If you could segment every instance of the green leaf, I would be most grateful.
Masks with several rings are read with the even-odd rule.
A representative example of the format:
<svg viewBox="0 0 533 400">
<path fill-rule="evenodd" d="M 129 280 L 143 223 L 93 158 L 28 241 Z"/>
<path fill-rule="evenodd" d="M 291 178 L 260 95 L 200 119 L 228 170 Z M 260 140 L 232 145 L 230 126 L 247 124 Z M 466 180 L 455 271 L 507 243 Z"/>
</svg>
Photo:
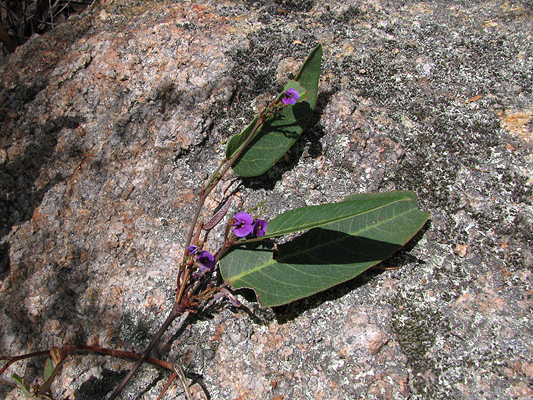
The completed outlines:
<svg viewBox="0 0 533 400">
<path fill-rule="evenodd" d="M 254 289 L 262 306 L 267 307 L 285 304 L 311 295 L 353 278 L 367 269 L 377 264 L 398 250 L 414 236 L 427 220 L 430 215 L 417 209 L 416 196 L 410 192 L 392 192 L 392 193 L 357 195 L 338 203 L 302 208 L 286 212 L 273 220 L 267 231 L 269 236 L 313 228 L 296 239 L 279 246 L 276 251 L 267 244 L 248 243 L 235 247 L 220 261 L 220 268 L 223 278 L 236 289 L 245 287 Z"/>
<path fill-rule="evenodd" d="M 56 366 L 54 362 L 51 358 L 48 358 L 45 363 L 44 370 L 44 380 L 47 381 L 52 375 Z"/>
<path fill-rule="evenodd" d="M 16 374 L 13 374 L 12 377 L 13 379 L 16 383 L 18 387 L 24 394 L 28 399 L 37 400 L 34 396 L 32 396 L 30 392 L 28 386 L 27 388 L 22 378 Z"/>
<path fill-rule="evenodd" d="M 396 202 L 409 201 L 413 202 L 413 207 L 416 207 L 416 194 L 408 191 L 398 191 L 394 192 L 369 194 L 359 194 L 347 197 L 344 201 L 338 203 L 334 203 L 316 206 L 304 207 L 288 211 L 278 216 L 271 221 L 268 226 L 266 238 L 284 235 L 290 233 L 297 232 L 321 226 L 355 216 Z"/>
<path fill-rule="evenodd" d="M 37 394 L 39 395 L 43 395 L 51 389 L 51 386 L 55 378 L 59 373 L 62 366 L 61 362 L 65 356 L 62 352 L 62 349 L 56 348 L 55 347 L 51 349 L 51 358 L 48 359 L 45 365 L 45 372 L 44 370 L 45 382 L 41 386 Z"/>
<path fill-rule="evenodd" d="M 320 76 L 320 69 L 322 54 L 322 48 L 320 44 L 312 50 L 294 81 L 290 81 L 284 88 L 283 93 L 290 88 L 296 89 L 303 99 L 294 105 L 284 107 L 281 111 L 269 118 L 258 130 L 234 164 L 233 171 L 240 176 L 247 177 L 259 176 L 265 172 L 288 151 L 303 131 L 310 119 L 315 109 L 318 93 L 318 84 Z M 226 151 L 226 158 L 230 159 L 244 143 L 256 124 L 258 117 L 256 117 L 248 127 L 241 133 L 232 137 L 229 142 Z M 279 94 L 277 101 L 281 100 L 282 94 Z"/>
</svg>

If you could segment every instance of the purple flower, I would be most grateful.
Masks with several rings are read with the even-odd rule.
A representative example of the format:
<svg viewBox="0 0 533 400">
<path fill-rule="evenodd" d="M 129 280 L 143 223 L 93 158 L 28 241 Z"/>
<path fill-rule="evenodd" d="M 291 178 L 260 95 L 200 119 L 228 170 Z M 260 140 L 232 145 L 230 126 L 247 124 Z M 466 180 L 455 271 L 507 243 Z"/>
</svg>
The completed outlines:
<svg viewBox="0 0 533 400">
<path fill-rule="evenodd" d="M 191 255 L 196 253 L 198 249 L 198 246 L 194 245 L 192 245 L 187 248 L 187 255 Z"/>
<path fill-rule="evenodd" d="M 203 250 L 199 250 L 197 253 L 197 266 L 202 273 L 209 271 L 213 268 L 215 263 L 213 255 L 207 251 Z"/>
<path fill-rule="evenodd" d="M 233 232 L 237 237 L 245 237 L 250 234 L 253 230 L 253 219 L 248 213 L 244 212 L 240 212 L 235 215 L 234 220 L 235 220 Z"/>
<path fill-rule="evenodd" d="M 290 88 L 283 95 L 282 102 L 286 105 L 291 105 L 296 103 L 300 97 L 299 93 L 296 89 Z"/>
<path fill-rule="evenodd" d="M 253 225 L 253 235 L 256 237 L 260 237 L 265 236 L 268 224 L 269 223 L 265 220 L 260 219 L 256 219 Z"/>
</svg>

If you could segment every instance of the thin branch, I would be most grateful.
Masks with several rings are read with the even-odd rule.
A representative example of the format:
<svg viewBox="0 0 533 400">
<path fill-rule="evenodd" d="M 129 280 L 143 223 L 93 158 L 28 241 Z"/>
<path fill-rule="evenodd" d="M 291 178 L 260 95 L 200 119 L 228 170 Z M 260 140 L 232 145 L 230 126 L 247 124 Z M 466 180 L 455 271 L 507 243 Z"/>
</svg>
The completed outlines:
<svg viewBox="0 0 533 400">
<path fill-rule="evenodd" d="M 118 396 L 129 381 L 148 357 L 152 350 L 156 346 L 160 339 L 175 319 L 183 313 L 179 306 L 179 303 L 175 303 L 169 315 L 160 328 L 146 349 L 141 357 L 134 366 L 129 372 L 123 379 L 120 384 L 111 395 L 108 400 L 114 400 Z"/>
<path fill-rule="evenodd" d="M 8 362 L 0 371 L 0 375 L 1 375 L 8 369 L 10 365 L 17 361 L 29 358 L 41 356 L 48 356 L 50 352 L 49 350 L 45 351 L 41 351 L 27 354 L 18 356 L 0 356 L 0 360 L 8 360 Z"/>
<path fill-rule="evenodd" d="M 174 371 L 170 377 L 167 383 L 161 392 L 157 399 L 158 400 L 160 400 L 164 395 L 176 377 L 178 376 L 176 371 Z"/>
<path fill-rule="evenodd" d="M 177 374 L 184 389 L 187 400 L 193 400 L 192 395 L 189 388 L 189 385 L 186 379 L 183 369 L 181 365 L 177 365 L 177 371 L 175 371 Z"/>
</svg>

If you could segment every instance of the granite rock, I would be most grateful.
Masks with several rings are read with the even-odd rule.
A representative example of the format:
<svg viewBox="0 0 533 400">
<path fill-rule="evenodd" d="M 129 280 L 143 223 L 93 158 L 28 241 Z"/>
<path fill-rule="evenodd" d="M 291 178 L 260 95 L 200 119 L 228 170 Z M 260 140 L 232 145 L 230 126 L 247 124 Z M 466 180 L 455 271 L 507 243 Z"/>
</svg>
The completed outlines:
<svg viewBox="0 0 533 400">
<path fill-rule="evenodd" d="M 41 36 L 34 36 L 9 57 L 4 56 L 0 68 L 0 305 L 0 353 L 14 355 L 71 344 L 84 344 L 142 352 L 172 305 L 177 264 L 201 184 L 221 159 L 227 140 L 251 121 L 255 112 L 279 91 L 318 42 L 325 48 L 317 111 L 309 127 L 287 155 L 263 176 L 241 180 L 230 175 L 212 196 L 202 217 L 208 218 L 229 191 L 236 194 L 231 212 L 248 209 L 266 199 L 262 213 L 267 219 L 294 207 L 337 201 L 352 193 L 409 189 L 419 194 L 421 209 L 431 212 L 431 221 L 407 247 L 384 264 L 393 270 L 371 270 L 351 281 L 314 296 L 274 310 L 261 310 L 246 290 L 239 295 L 247 308 L 200 316 L 181 327 L 176 321 L 155 356 L 181 363 L 189 372 L 200 374 L 213 399 L 410 399 L 443 398 L 470 399 L 525 399 L 533 397 L 532 321 L 533 297 L 532 117 L 533 113 L 532 5 L 525 1 L 461 1 L 450 3 L 394 0 L 322 1 L 148 1 L 106 0 Z M 132 364 L 127 360 L 93 355 L 69 357 L 53 389 L 57 399 L 104 399 Z M 156 399 L 168 375 L 147 365 L 126 389 L 123 399 Z M 11 370 L 32 380 L 42 372 L 44 358 L 19 362 Z M 7 399 L 23 398 L 20 392 L 2 384 L 0 394 Z M 208 244 L 214 249 L 221 244 L 222 232 L 214 231 Z M 172 386 L 166 398 L 184 398 L 181 386 Z M 195 399 L 205 398 L 197 384 L 191 388 Z"/>
</svg>

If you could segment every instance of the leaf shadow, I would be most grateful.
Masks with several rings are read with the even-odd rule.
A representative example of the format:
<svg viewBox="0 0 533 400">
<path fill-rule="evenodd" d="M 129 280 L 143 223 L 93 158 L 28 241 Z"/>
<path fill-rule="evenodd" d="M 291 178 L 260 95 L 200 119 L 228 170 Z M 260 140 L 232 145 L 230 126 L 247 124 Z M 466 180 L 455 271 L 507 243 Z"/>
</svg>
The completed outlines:
<svg viewBox="0 0 533 400">
<path fill-rule="evenodd" d="M 277 253 L 273 256 L 276 261 L 294 265 L 341 265 L 346 264 L 378 262 L 384 259 L 384 254 L 389 255 L 399 250 L 402 246 L 398 244 L 386 242 L 348 234 L 342 232 L 321 227 L 317 227 L 310 230 L 298 237 L 286 243 L 279 245 Z"/>
</svg>

